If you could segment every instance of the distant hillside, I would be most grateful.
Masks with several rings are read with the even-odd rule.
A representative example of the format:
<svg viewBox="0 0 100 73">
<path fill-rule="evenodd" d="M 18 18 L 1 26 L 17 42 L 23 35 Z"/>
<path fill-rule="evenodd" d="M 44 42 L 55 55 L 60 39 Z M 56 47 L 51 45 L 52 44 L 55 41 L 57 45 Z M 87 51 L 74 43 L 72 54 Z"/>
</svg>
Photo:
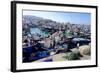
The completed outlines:
<svg viewBox="0 0 100 73">
<path fill-rule="evenodd" d="M 80 31 L 86 33 L 90 33 L 90 25 L 80 24 L 69 24 L 72 22 L 64 23 L 60 23 L 49 19 L 45 19 L 40 17 L 27 15 L 24 15 L 23 18 L 23 28 L 28 28 L 39 27 L 53 29 L 62 29 L 67 30 L 67 29 L 71 31 L 76 31 L 76 29 L 80 29 Z"/>
</svg>

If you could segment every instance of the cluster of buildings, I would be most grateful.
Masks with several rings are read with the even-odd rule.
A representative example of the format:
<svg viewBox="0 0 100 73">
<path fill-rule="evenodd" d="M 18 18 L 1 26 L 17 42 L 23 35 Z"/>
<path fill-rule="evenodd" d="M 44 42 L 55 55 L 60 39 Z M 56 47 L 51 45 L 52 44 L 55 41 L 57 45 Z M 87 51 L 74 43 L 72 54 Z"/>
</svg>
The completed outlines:
<svg viewBox="0 0 100 73">
<path fill-rule="evenodd" d="M 41 28 L 43 29 L 41 30 L 45 29 L 56 30 L 66 31 L 70 32 L 74 35 L 76 36 L 76 35 L 80 36 L 78 35 L 90 35 L 91 33 L 91 26 L 90 25 L 80 24 L 72 24 L 68 22 L 69 23 L 60 23 L 52 20 L 46 19 L 41 18 L 33 16 L 24 16 L 23 19 L 23 29 L 26 28 L 25 32 L 27 29 L 28 29 L 36 27 Z"/>
</svg>

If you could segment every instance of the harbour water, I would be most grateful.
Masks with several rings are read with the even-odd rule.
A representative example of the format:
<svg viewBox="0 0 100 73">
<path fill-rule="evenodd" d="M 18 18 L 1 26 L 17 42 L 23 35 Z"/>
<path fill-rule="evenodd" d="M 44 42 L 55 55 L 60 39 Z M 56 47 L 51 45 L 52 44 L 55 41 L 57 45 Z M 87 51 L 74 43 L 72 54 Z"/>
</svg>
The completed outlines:
<svg viewBox="0 0 100 73">
<path fill-rule="evenodd" d="M 32 28 L 30 30 L 32 35 L 33 34 L 37 34 L 41 36 L 42 37 L 48 37 L 50 34 L 48 32 L 44 31 L 40 28 Z"/>
</svg>

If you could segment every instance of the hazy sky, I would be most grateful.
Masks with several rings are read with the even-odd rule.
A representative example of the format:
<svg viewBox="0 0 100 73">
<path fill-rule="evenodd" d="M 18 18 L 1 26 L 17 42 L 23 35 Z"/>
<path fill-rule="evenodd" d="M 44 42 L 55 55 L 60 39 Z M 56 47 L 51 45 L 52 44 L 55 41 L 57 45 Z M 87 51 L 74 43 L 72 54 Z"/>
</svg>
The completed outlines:
<svg viewBox="0 0 100 73">
<path fill-rule="evenodd" d="M 24 10 L 23 13 L 23 15 L 31 15 L 41 17 L 46 19 L 50 19 L 58 22 L 65 22 L 63 23 L 68 22 L 76 24 L 83 24 L 87 25 L 91 24 L 91 14 L 89 13 L 85 13 L 71 12 L 57 12 L 43 11 L 36 11 L 32 10 L 34 11 L 30 10 Z"/>
</svg>

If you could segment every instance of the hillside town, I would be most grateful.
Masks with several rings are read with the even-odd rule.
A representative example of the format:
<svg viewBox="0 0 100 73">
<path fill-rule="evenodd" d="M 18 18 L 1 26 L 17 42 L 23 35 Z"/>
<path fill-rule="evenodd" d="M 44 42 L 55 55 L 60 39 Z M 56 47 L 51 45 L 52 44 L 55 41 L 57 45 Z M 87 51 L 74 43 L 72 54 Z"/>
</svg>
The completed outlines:
<svg viewBox="0 0 100 73">
<path fill-rule="evenodd" d="M 74 24 L 70 22 L 63 23 L 54 21 L 52 20 L 39 17 L 33 16 L 25 15 L 23 16 L 22 27 L 22 40 L 23 56 L 23 61 L 24 63 L 29 62 L 45 62 L 58 61 L 65 60 L 63 61 L 70 60 L 80 60 L 84 59 L 85 60 L 90 59 L 91 47 L 90 49 L 91 41 L 91 27 L 89 23 L 88 25 L 82 24 Z M 52 55 L 52 59 L 51 57 Z"/>
</svg>

